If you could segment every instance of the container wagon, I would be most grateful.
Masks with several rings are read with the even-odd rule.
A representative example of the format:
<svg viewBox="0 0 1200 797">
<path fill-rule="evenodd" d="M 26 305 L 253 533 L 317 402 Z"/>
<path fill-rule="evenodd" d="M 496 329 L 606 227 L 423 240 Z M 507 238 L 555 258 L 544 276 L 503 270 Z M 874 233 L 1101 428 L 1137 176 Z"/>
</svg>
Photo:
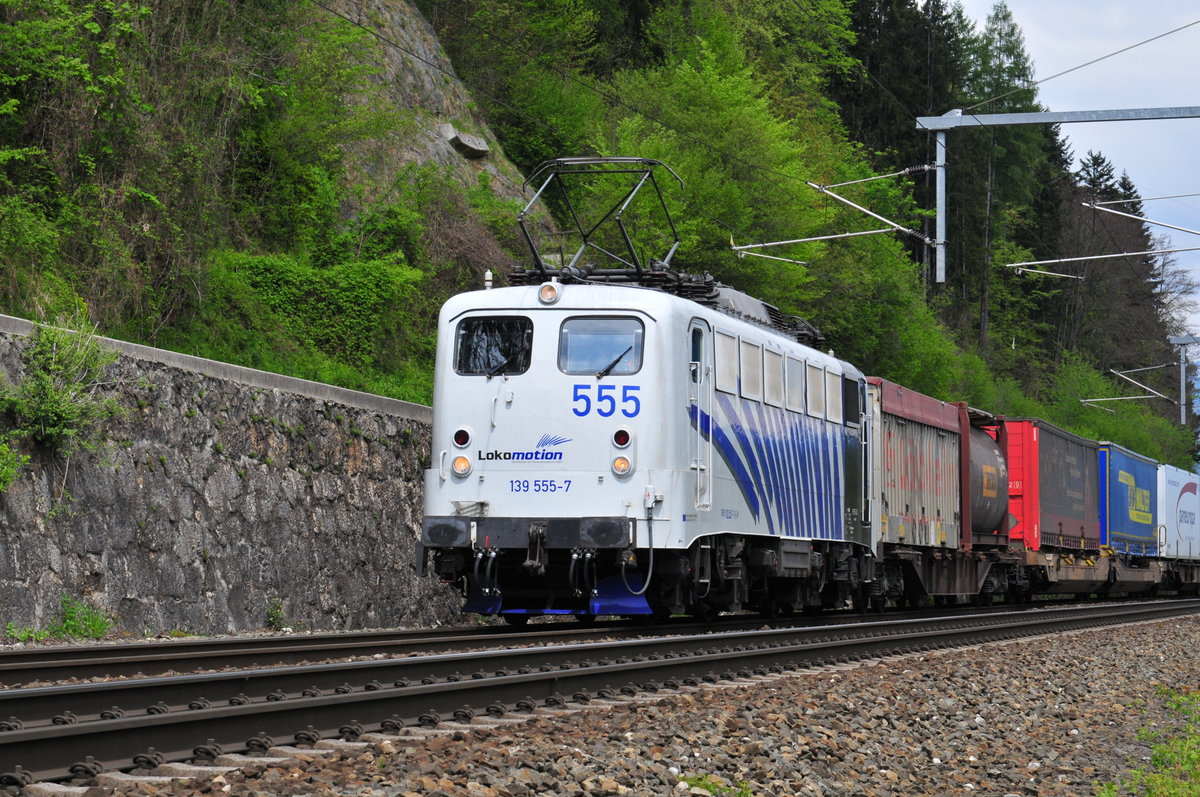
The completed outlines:
<svg viewBox="0 0 1200 797">
<path fill-rule="evenodd" d="M 928 595 L 945 599 L 962 595 L 987 597 L 1020 589 L 1020 578 L 1014 566 L 1016 559 L 1007 553 L 1007 471 L 1000 445 L 972 422 L 986 424 L 991 417 L 969 410 L 966 404 L 940 401 L 879 377 L 868 378 L 872 450 L 869 506 L 873 537 L 877 546 L 876 595 L 903 603 Z M 989 556 L 974 556 L 976 549 L 993 551 Z"/>
</svg>

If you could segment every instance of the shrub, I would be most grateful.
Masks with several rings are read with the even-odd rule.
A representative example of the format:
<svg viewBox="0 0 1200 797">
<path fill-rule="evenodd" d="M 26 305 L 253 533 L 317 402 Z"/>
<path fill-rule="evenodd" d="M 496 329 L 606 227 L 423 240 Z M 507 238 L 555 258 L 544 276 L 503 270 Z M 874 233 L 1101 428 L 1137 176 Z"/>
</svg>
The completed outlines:
<svg viewBox="0 0 1200 797">
<path fill-rule="evenodd" d="M 62 621 L 49 627 L 50 635 L 57 637 L 65 637 L 102 639 L 114 625 L 114 620 L 102 611 L 88 606 L 80 601 L 65 595 L 61 599 Z"/>
<path fill-rule="evenodd" d="M 28 457 L 13 449 L 7 444 L 0 441 L 0 493 L 4 492 L 15 480 L 21 469 L 28 462 Z"/>
<path fill-rule="evenodd" d="M 62 327 L 38 325 L 21 355 L 24 375 L 19 385 L 0 390 L 0 409 L 8 412 L 16 423 L 10 436 L 31 438 L 36 444 L 48 446 L 61 456 L 68 456 L 80 449 L 92 450 L 96 424 L 116 413 L 116 399 L 109 391 L 111 384 L 104 376 L 105 367 L 116 360 L 116 354 L 102 348 L 93 332 L 71 331 L 69 322 Z"/>
</svg>

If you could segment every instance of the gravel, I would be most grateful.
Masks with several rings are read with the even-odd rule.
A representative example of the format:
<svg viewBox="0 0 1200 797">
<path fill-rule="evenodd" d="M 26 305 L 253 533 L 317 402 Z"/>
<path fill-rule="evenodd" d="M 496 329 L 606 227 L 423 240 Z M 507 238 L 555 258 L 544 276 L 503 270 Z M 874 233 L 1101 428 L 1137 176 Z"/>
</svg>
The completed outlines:
<svg viewBox="0 0 1200 797">
<path fill-rule="evenodd" d="M 1170 733 L 1184 724 L 1166 708 L 1165 690 L 1191 691 L 1200 684 L 1200 619 L 1186 618 L 952 651 L 914 655 L 663 695 L 602 707 L 541 713 L 525 721 L 492 726 L 459 727 L 414 738 L 380 740 L 325 757 L 302 754 L 287 761 L 166 784 L 117 786 L 117 794 L 348 795 L 466 795 L 489 797 L 532 795 L 1021 795 L 1088 795 L 1148 761 L 1147 731 Z"/>
</svg>

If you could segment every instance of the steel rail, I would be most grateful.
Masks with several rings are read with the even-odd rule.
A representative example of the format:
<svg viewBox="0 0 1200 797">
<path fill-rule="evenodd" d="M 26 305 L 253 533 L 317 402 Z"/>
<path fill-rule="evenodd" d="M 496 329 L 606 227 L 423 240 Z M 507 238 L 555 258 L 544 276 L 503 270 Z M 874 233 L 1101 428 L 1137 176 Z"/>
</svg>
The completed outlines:
<svg viewBox="0 0 1200 797">
<path fill-rule="evenodd" d="M 153 676 L 169 672 L 208 670 L 235 667 L 276 666 L 356 656 L 401 655 L 459 650 L 472 646 L 488 647 L 584 640 L 604 635 L 645 634 L 647 628 L 637 623 L 605 621 L 589 625 L 563 622 L 517 627 L 498 625 L 436 629 L 411 629 L 206 639 L 160 640 L 145 642 L 0 649 L 0 688 L 65 679 L 76 679 Z M 714 623 L 702 624 L 683 618 L 654 626 L 651 630 L 662 633 L 685 633 L 718 627 L 741 627 L 773 621 L 731 615 Z"/>
<path fill-rule="evenodd" d="M 473 640 L 511 642 L 513 637 L 530 636 L 537 632 L 500 626 L 470 628 L 418 629 L 207 639 L 162 640 L 147 642 L 11 649 L 0 650 L 0 683 L 19 684 L 37 680 L 54 680 L 62 672 L 73 678 L 116 677 L 158 674 L 173 669 L 199 670 L 224 667 L 287 664 L 320 657 L 447 650 L 461 647 Z M 543 634 L 581 633 L 580 627 L 556 629 L 542 625 L 537 631 Z"/>
<path fill-rule="evenodd" d="M 307 741 L 336 736 L 352 738 L 371 728 L 394 732 L 411 725 L 435 725 L 445 714 L 464 721 L 485 710 L 495 714 L 611 694 L 653 691 L 679 683 L 740 677 L 798 668 L 817 663 L 976 643 L 1076 628 L 1118 624 L 1200 612 L 1200 599 L 1119 606 L 996 614 L 937 623 L 919 620 L 888 624 L 867 635 L 865 626 L 787 629 L 709 635 L 688 641 L 681 637 L 493 652 L 502 656 L 470 654 L 479 669 L 474 675 L 446 674 L 427 676 L 428 683 L 371 684 L 343 693 L 253 699 L 243 705 L 209 706 L 100 720 L 8 730 L 0 733 L 0 783 L 19 784 L 30 779 L 59 779 L 96 773 L 100 768 L 130 768 L 134 761 L 193 759 L 198 748 L 231 752 L 264 750 L 278 739 Z M 581 652 L 591 654 L 591 661 L 574 661 Z M 422 657 L 428 660 L 461 657 Z"/>
<path fill-rule="evenodd" d="M 851 621 L 820 625 L 779 624 L 767 630 L 761 621 L 732 623 L 733 629 L 714 634 L 712 627 L 689 624 L 666 630 L 674 633 L 648 636 L 643 628 L 630 638 L 591 639 L 579 630 L 537 635 L 509 635 L 487 640 L 494 643 L 517 642 L 521 647 L 463 651 L 460 643 L 458 652 L 200 673 L 27 687 L 0 691 L 0 730 L 13 726 L 64 725 L 119 716 L 179 710 L 234 701 L 241 702 L 335 691 L 346 692 L 372 685 L 480 676 L 482 662 L 492 669 L 517 669 L 605 655 L 633 656 L 657 653 L 685 654 L 715 644 L 756 644 L 766 640 L 778 644 L 893 633 L 895 629 L 943 628 L 947 623 L 996 623 L 1027 612 L 1010 610 L 957 618 L 945 615 Z M 1074 607 L 1054 611 L 1091 611 L 1095 608 Z M 706 629 L 703 633 L 688 633 L 698 627 Z M 472 645 L 477 638 L 472 636 L 465 640 Z"/>
<path fill-rule="evenodd" d="M 298 664 L 357 656 L 406 655 L 462 650 L 471 646 L 482 648 L 586 640 L 604 636 L 696 633 L 724 629 L 798 624 L 817 625 L 852 621 L 832 613 L 819 617 L 763 619 L 754 615 L 726 615 L 715 622 L 698 623 L 688 618 L 677 618 L 651 626 L 629 621 L 604 621 L 588 625 L 565 622 L 516 627 L 497 625 L 435 629 L 410 629 L 205 639 L 159 640 L 147 642 L 0 649 L 0 688 L 70 679 L 142 677 L 177 672 Z M 928 610 L 888 615 L 895 617 L 929 616 Z"/>
</svg>

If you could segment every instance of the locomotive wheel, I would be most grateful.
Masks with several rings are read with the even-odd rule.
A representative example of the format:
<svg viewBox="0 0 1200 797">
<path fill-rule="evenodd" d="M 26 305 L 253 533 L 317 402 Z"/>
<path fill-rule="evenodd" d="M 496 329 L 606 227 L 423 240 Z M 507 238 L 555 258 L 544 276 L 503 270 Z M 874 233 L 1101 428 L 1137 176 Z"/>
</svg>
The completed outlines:
<svg viewBox="0 0 1200 797">
<path fill-rule="evenodd" d="M 531 615 L 521 614 L 506 614 L 502 617 L 508 625 L 518 627 L 524 626 L 528 624 Z"/>
<path fill-rule="evenodd" d="M 707 603 L 698 602 L 689 607 L 689 612 L 694 619 L 702 623 L 708 623 L 715 619 L 719 612 Z"/>
</svg>

